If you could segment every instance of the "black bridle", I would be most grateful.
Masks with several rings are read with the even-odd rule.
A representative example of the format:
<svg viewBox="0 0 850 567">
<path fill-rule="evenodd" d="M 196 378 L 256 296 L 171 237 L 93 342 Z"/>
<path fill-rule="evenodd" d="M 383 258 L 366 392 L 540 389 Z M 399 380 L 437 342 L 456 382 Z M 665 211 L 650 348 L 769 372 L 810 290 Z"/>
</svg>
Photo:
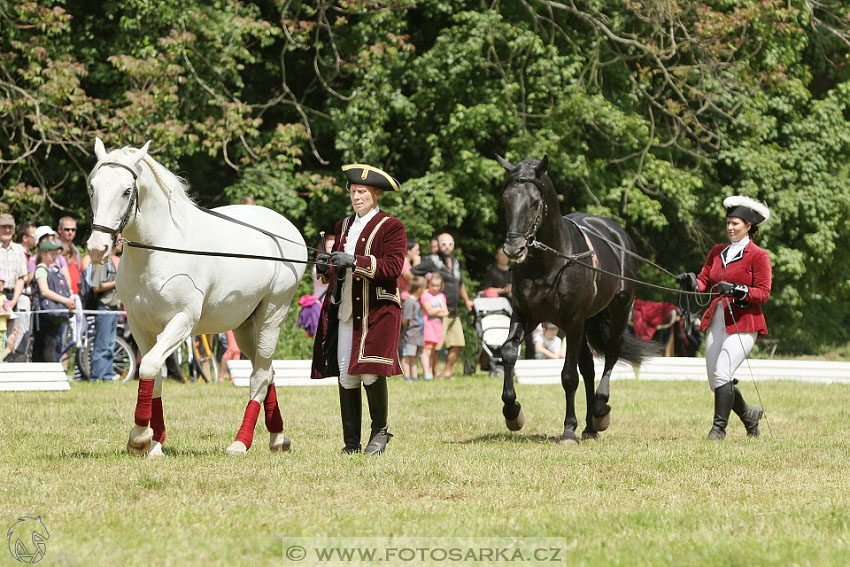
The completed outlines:
<svg viewBox="0 0 850 567">
<path fill-rule="evenodd" d="M 123 168 L 133 176 L 133 184 L 127 207 L 117 228 L 112 228 L 93 223 L 91 224 L 92 232 L 97 231 L 104 232 L 116 237 L 118 233 L 122 232 L 129 220 L 131 212 L 135 209 L 135 213 L 139 213 L 138 192 L 138 186 L 137 182 L 138 176 L 137 172 L 129 166 L 116 161 L 108 161 L 100 163 L 92 174 L 90 178 L 94 176 L 99 169 L 104 166 L 111 166 Z M 93 194 L 93 189 L 89 180 L 88 187 L 90 198 Z"/>
<path fill-rule="evenodd" d="M 536 234 L 540 227 L 542 220 L 548 209 L 543 198 L 544 186 L 542 180 L 532 177 L 519 177 L 512 179 L 508 179 L 505 184 L 505 189 L 514 184 L 531 183 L 537 187 L 541 193 L 536 212 L 531 224 L 527 231 L 523 233 L 510 231 L 507 232 L 507 239 L 520 237 L 525 239 L 528 247 L 539 247 L 539 243 L 536 239 Z"/>
</svg>

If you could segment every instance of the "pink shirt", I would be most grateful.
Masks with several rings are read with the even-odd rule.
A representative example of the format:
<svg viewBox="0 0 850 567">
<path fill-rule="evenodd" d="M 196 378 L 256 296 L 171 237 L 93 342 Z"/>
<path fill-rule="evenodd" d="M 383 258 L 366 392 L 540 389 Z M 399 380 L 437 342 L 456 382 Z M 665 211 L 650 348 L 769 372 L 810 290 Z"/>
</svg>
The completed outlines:
<svg viewBox="0 0 850 567">
<path fill-rule="evenodd" d="M 433 318 L 429 317 L 424 306 L 427 305 L 436 308 L 446 307 L 446 298 L 444 294 L 440 293 L 433 295 L 427 290 L 422 293 L 420 298 L 420 302 L 423 306 L 424 341 L 437 344 L 442 343 L 443 337 L 443 327 L 442 318 Z"/>
</svg>

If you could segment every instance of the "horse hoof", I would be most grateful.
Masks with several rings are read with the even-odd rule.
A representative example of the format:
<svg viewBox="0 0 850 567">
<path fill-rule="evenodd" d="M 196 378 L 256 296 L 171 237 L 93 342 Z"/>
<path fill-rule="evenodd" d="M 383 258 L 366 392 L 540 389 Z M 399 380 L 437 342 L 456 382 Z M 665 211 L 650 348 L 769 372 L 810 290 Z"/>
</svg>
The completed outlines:
<svg viewBox="0 0 850 567">
<path fill-rule="evenodd" d="M 127 450 L 129 454 L 142 456 L 147 455 L 151 448 L 153 437 L 153 430 L 149 427 L 143 428 L 135 424 L 131 430 L 129 439 L 127 445 Z"/>
<path fill-rule="evenodd" d="M 586 430 L 582 432 L 581 440 L 583 441 L 588 440 L 594 440 L 598 438 L 598 432 L 596 431 L 590 431 Z"/>
<path fill-rule="evenodd" d="M 239 456 L 246 455 L 248 450 L 246 445 L 240 441 L 236 441 L 232 444 L 226 450 L 226 455 Z"/>
<path fill-rule="evenodd" d="M 599 417 L 593 416 L 592 420 L 595 429 L 599 432 L 606 430 L 610 425 L 611 420 L 610 411 L 603 416 Z"/>
<path fill-rule="evenodd" d="M 161 443 L 154 441 L 149 452 L 147 453 L 146 458 L 150 459 L 151 458 L 156 458 L 165 457 L 163 452 Z"/>
<path fill-rule="evenodd" d="M 521 409 L 514 420 L 506 420 L 506 424 L 507 428 L 511 431 L 517 431 L 521 430 L 525 423 L 525 419 L 524 414 Z"/>
<path fill-rule="evenodd" d="M 285 436 L 282 432 L 277 433 L 270 433 L 269 449 L 273 452 L 289 452 L 291 449 L 291 440 Z"/>
<path fill-rule="evenodd" d="M 565 438 L 562 437 L 558 442 L 559 445 L 563 447 L 576 447 L 579 445 L 579 441 L 576 439 L 571 437 Z"/>
</svg>

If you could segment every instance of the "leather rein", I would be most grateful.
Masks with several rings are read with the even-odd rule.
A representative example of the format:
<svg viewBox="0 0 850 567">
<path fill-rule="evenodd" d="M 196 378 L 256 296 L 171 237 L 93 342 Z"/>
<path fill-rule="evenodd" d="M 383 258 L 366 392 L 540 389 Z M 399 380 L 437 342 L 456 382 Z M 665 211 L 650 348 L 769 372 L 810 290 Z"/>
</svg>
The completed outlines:
<svg viewBox="0 0 850 567">
<path fill-rule="evenodd" d="M 325 262 L 306 260 L 281 258 L 276 256 L 269 256 L 246 254 L 188 250 L 145 244 L 118 237 L 129 221 L 131 213 L 135 216 L 140 210 L 138 195 L 138 174 L 131 166 L 115 161 L 106 161 L 99 164 L 89 177 L 90 180 L 100 168 L 106 166 L 111 166 L 123 168 L 133 176 L 133 183 L 129 200 L 126 208 L 117 227 L 113 228 L 93 223 L 91 227 L 92 231 L 100 231 L 111 235 L 117 240 L 128 246 L 147 250 L 194 255 L 277 261 L 281 262 L 326 265 L 331 265 Z M 252 229 L 271 237 L 293 243 L 318 252 L 323 252 L 318 249 L 236 219 L 224 214 L 201 207 L 193 203 L 196 208 L 208 214 Z M 89 196 L 93 196 L 93 189 L 89 180 L 87 185 Z"/>
</svg>

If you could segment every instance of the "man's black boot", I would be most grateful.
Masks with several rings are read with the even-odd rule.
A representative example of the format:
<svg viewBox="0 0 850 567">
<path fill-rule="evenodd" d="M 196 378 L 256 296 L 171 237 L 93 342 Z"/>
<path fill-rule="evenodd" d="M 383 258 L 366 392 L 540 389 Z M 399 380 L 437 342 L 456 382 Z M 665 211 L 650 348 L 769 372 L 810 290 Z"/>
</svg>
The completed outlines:
<svg viewBox="0 0 850 567">
<path fill-rule="evenodd" d="M 344 453 L 351 453 L 360 452 L 361 448 L 361 423 L 362 403 L 361 390 L 359 386 L 354 389 L 346 389 L 339 385 L 340 408 L 345 446 L 342 451 Z"/>
<path fill-rule="evenodd" d="M 388 406 L 388 393 L 386 377 L 378 377 L 373 384 L 365 386 L 370 414 L 371 420 L 371 434 L 369 442 L 364 450 L 364 454 L 369 455 L 379 454 L 383 452 L 392 435 L 388 430 L 387 424 Z"/>
</svg>

